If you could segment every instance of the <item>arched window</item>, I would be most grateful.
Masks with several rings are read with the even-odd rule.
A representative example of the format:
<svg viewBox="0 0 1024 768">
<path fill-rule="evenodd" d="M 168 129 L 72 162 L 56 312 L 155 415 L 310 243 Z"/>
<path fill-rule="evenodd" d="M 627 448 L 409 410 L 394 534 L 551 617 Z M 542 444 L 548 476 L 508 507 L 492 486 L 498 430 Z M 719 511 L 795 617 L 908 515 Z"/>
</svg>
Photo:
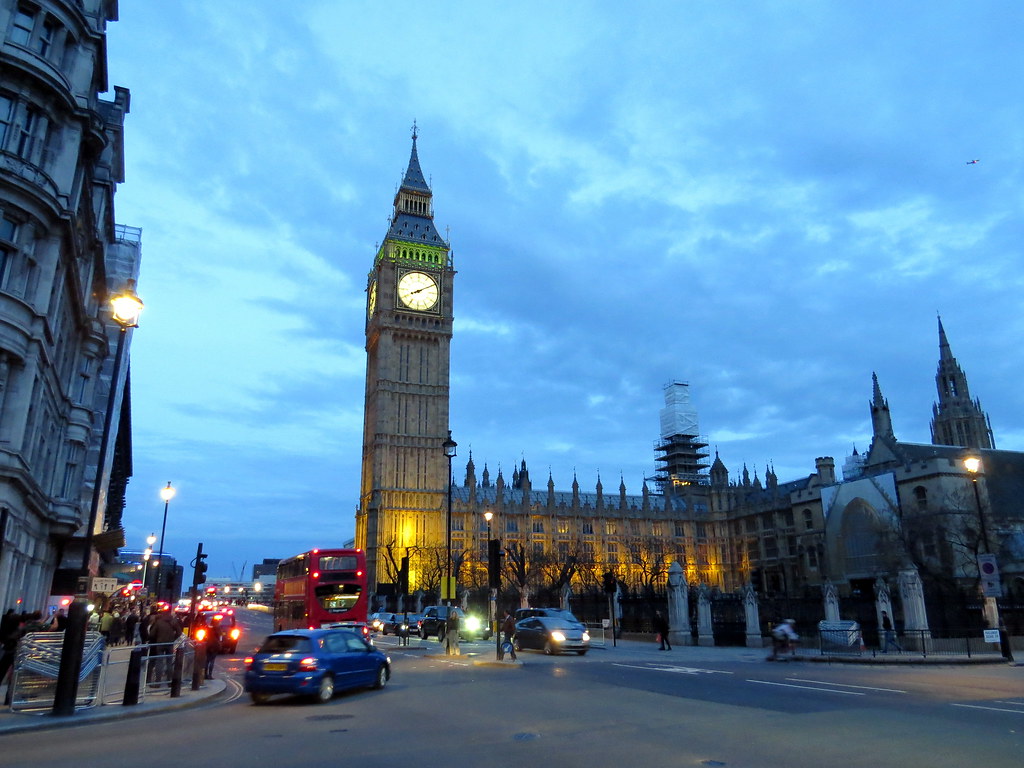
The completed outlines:
<svg viewBox="0 0 1024 768">
<path fill-rule="evenodd" d="M 922 486 L 918 486 L 914 488 L 915 507 L 919 511 L 926 511 L 928 506 L 927 489 Z"/>
</svg>

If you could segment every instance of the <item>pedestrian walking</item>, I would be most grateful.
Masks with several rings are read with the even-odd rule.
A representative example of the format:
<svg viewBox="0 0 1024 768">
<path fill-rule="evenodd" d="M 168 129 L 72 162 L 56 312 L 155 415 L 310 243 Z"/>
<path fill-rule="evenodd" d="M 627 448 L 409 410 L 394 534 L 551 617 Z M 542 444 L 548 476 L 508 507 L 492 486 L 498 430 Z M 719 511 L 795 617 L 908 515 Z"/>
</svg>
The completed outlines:
<svg viewBox="0 0 1024 768">
<path fill-rule="evenodd" d="M 498 659 L 502 661 L 506 652 L 510 654 L 511 660 L 516 661 L 517 657 L 514 644 L 515 622 L 511 613 L 506 608 L 501 625 L 501 631 L 503 635 L 503 641 L 501 645 L 501 652 Z"/>
<path fill-rule="evenodd" d="M 133 608 L 125 618 L 125 640 L 128 645 L 134 645 L 136 637 L 136 630 L 139 619 L 138 613 Z"/>
<path fill-rule="evenodd" d="M 460 655 L 459 636 L 460 622 L 458 609 L 450 605 L 446 622 L 445 636 L 446 652 L 447 655 Z"/>
<path fill-rule="evenodd" d="M 897 652 L 902 652 L 902 648 L 898 642 L 896 634 L 891 620 L 887 612 L 883 610 L 881 614 L 884 640 L 882 652 L 887 653 L 890 647 L 894 647 Z"/>
<path fill-rule="evenodd" d="M 111 646 L 116 646 L 122 644 L 124 637 L 124 619 L 121 617 L 120 612 L 115 610 L 112 614 L 108 640 Z"/>
<path fill-rule="evenodd" d="M 659 650 L 671 650 L 671 644 L 668 636 L 670 628 L 667 619 L 660 610 L 656 610 L 653 619 L 653 626 L 659 642 Z"/>
<path fill-rule="evenodd" d="M 147 677 L 147 682 L 154 682 L 158 683 L 169 681 L 171 664 L 170 663 L 174 642 L 180 635 L 182 631 L 181 624 L 169 609 L 153 614 L 149 628 L 150 652 L 150 673 Z"/>
<path fill-rule="evenodd" d="M 218 627 L 214 626 L 210 626 L 206 634 L 205 665 L 205 675 L 206 679 L 214 679 L 214 673 L 216 658 L 221 652 L 223 643 Z"/>
</svg>

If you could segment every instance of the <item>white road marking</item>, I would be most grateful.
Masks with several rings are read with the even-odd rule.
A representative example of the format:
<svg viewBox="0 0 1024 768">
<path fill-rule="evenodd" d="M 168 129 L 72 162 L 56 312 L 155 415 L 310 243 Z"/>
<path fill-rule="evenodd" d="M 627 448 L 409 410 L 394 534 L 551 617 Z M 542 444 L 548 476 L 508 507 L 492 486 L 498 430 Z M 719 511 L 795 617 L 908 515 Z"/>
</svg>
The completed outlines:
<svg viewBox="0 0 1024 768">
<path fill-rule="evenodd" d="M 730 675 L 734 674 L 733 672 L 718 670 L 684 667 L 656 665 L 635 665 L 620 663 L 614 663 L 611 665 L 622 667 L 639 669 L 653 671 L 659 671 L 680 674 L 688 674 L 692 675 L 701 674 L 723 674 Z"/>
<path fill-rule="evenodd" d="M 977 705 L 959 704 L 955 703 L 950 706 L 965 708 L 1011 713 L 1018 714 L 1024 714 L 1024 710 L 1018 709 L 1010 709 Z"/>
<path fill-rule="evenodd" d="M 820 688 L 811 686 L 797 685 L 760 680 L 749 679 L 745 682 L 782 687 L 796 688 L 821 692 L 845 695 L 863 696 L 867 694 L 859 692 L 839 690 L 827 688 Z"/>
<path fill-rule="evenodd" d="M 904 690 L 881 688 L 877 687 L 853 685 L 839 683 L 828 681 L 798 678 L 785 678 L 789 680 L 796 682 L 812 683 L 816 684 L 858 689 L 881 692 L 904 694 L 908 692 Z"/>
</svg>

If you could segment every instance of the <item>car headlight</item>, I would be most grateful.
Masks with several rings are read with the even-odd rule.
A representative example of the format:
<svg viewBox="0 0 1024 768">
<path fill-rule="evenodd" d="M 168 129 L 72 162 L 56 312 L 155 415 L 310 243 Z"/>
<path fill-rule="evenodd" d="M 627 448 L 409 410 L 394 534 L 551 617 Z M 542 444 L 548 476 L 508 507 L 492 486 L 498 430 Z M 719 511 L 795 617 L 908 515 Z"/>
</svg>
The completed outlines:
<svg viewBox="0 0 1024 768">
<path fill-rule="evenodd" d="M 466 628 L 471 631 L 475 631 L 479 630 L 481 626 L 481 622 L 479 618 L 475 617 L 467 617 L 465 621 Z"/>
<path fill-rule="evenodd" d="M 590 638 L 590 637 L 589 633 L 583 631 L 582 636 L 582 640 L 585 642 L 589 642 Z"/>
<path fill-rule="evenodd" d="M 551 634 L 551 639 L 559 643 L 564 642 L 566 638 L 562 632 L 558 631 L 553 631 Z"/>
</svg>

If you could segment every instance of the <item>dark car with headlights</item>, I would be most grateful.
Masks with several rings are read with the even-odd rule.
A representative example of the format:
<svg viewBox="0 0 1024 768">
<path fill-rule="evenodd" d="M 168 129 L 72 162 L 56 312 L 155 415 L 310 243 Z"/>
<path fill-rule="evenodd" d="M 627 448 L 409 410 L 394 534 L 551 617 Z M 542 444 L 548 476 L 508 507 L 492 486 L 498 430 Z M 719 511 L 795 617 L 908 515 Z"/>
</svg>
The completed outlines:
<svg viewBox="0 0 1024 768">
<path fill-rule="evenodd" d="M 491 630 L 486 620 L 472 614 L 467 614 L 458 606 L 428 606 L 418 622 L 419 635 L 425 639 L 436 635 L 439 642 L 443 641 L 446 630 L 449 611 L 453 611 L 458 616 L 459 624 L 459 635 L 461 640 L 488 640 L 491 636 Z"/>
<path fill-rule="evenodd" d="M 561 617 L 547 616 L 533 616 L 518 621 L 515 626 L 515 646 L 517 650 L 528 649 L 541 650 L 550 655 L 566 652 L 575 652 L 582 656 L 589 650 L 590 642 L 589 634 L 576 622 Z"/>
<path fill-rule="evenodd" d="M 244 688 L 256 704 L 265 703 L 273 694 L 289 694 L 309 696 L 320 702 L 328 702 L 336 691 L 360 687 L 383 688 L 391 677 L 390 659 L 373 646 L 357 629 L 283 630 L 267 637 L 254 655 L 245 660 Z"/>
<path fill-rule="evenodd" d="M 585 629 L 585 624 L 577 619 L 571 611 L 558 608 L 529 607 L 516 609 L 513 617 L 516 622 L 529 617 L 541 616 L 561 618 L 575 625 L 580 629 Z"/>
</svg>

